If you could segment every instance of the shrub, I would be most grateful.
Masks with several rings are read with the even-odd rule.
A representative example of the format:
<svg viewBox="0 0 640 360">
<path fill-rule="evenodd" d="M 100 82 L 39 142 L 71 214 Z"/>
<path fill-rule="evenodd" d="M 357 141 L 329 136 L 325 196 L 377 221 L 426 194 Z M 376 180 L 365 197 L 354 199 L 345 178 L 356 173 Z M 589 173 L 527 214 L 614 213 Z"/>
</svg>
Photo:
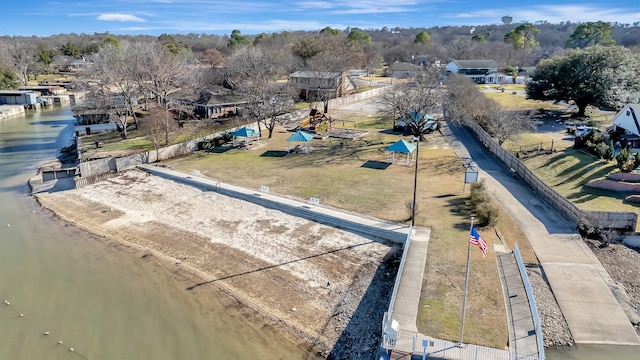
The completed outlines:
<svg viewBox="0 0 640 360">
<path fill-rule="evenodd" d="M 470 202 L 471 210 L 475 215 L 478 225 L 483 226 L 491 225 L 492 226 L 496 224 L 499 216 L 499 209 L 491 203 L 491 199 L 487 192 L 484 180 L 471 184 Z"/>
<path fill-rule="evenodd" d="M 599 142 L 601 143 L 596 144 L 595 149 L 600 159 L 605 159 L 607 155 L 607 154 L 610 150 L 610 146 L 604 142 Z"/>
<path fill-rule="evenodd" d="M 497 224 L 498 219 L 499 215 L 499 211 L 497 207 L 493 206 L 489 201 L 486 201 L 481 203 L 476 207 L 475 212 L 476 217 L 478 225 L 482 226 L 486 226 L 488 225 L 493 226 Z"/>
<path fill-rule="evenodd" d="M 629 152 L 627 148 L 625 148 L 621 150 L 620 151 L 616 157 L 617 166 L 620 171 L 624 172 L 628 172 L 628 167 L 627 165 L 629 161 Z"/>
<path fill-rule="evenodd" d="M 484 180 L 473 183 L 470 188 L 470 204 L 473 211 L 480 203 L 481 203 L 487 200 L 488 196 L 486 190 L 486 184 Z"/>
<path fill-rule="evenodd" d="M 197 143 L 198 150 L 208 150 L 214 146 L 210 140 L 204 140 Z"/>
</svg>

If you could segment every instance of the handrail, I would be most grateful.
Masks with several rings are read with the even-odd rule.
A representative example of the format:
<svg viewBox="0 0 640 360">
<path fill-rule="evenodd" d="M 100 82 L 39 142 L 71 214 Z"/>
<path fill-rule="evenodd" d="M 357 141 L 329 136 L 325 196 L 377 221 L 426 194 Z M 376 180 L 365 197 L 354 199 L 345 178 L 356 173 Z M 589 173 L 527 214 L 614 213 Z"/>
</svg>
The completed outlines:
<svg viewBox="0 0 640 360">
<path fill-rule="evenodd" d="M 386 333 L 391 327 L 393 320 L 392 316 L 396 298 L 405 264 L 408 252 L 410 245 L 412 233 L 412 225 L 410 225 L 407 237 L 404 243 L 403 252 L 398 270 L 395 281 L 390 300 L 388 311 L 384 314 L 382 327 L 383 347 L 387 344 Z"/>
<path fill-rule="evenodd" d="M 545 355 L 543 338 L 542 333 L 541 327 L 541 323 L 538 312 L 536 303 L 533 292 L 524 264 L 521 254 L 518 247 L 516 242 L 513 252 L 523 281 L 524 286 L 529 302 L 531 313 L 533 318 L 536 335 L 537 344 L 538 350 L 538 359 L 542 360 L 546 359 Z"/>
</svg>

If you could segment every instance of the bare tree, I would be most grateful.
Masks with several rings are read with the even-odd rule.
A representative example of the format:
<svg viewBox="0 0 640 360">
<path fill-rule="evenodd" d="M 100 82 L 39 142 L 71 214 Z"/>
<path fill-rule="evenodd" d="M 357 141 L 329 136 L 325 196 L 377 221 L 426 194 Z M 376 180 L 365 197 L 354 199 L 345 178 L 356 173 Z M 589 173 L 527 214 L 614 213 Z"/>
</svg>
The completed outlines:
<svg viewBox="0 0 640 360">
<path fill-rule="evenodd" d="M 492 103 L 489 99 L 480 92 L 475 82 L 466 76 L 454 74 L 452 74 L 445 83 L 446 89 L 443 102 L 443 111 L 446 119 L 457 125 L 464 125 L 473 122 L 478 122 L 481 126 L 486 127 Z"/>
<path fill-rule="evenodd" d="M 159 151 L 164 139 L 164 145 L 168 145 L 169 133 L 177 129 L 178 125 L 171 113 L 160 106 L 152 106 L 140 121 L 140 130 L 152 141 L 156 154 L 156 158 L 159 158 Z"/>
<path fill-rule="evenodd" d="M 227 77 L 230 78 L 228 82 L 234 84 L 234 92 L 239 93 L 246 102 L 245 107 L 246 112 L 258 122 L 259 131 L 262 123 L 266 128 L 271 138 L 277 116 L 291 109 L 293 105 L 292 99 L 287 91 L 282 91 L 282 86 L 277 84 L 276 79 L 278 65 L 273 56 L 258 47 L 238 47 L 228 59 Z"/>
<path fill-rule="evenodd" d="M 426 115 L 430 113 L 439 112 L 441 106 L 442 90 L 440 84 L 440 73 L 438 69 L 434 67 L 427 67 L 425 70 L 420 72 L 413 81 L 394 85 L 393 89 L 385 93 L 379 100 L 384 107 L 387 114 L 395 118 L 402 118 L 407 125 L 409 132 L 422 141 L 424 127 L 427 121 Z"/>
<path fill-rule="evenodd" d="M 11 67 L 18 76 L 19 81 L 25 86 L 28 85 L 29 77 L 30 73 L 34 72 L 37 66 L 37 49 L 34 43 L 18 38 L 14 38 L 10 41 L 8 50 L 10 54 L 12 61 Z"/>
<path fill-rule="evenodd" d="M 491 106 L 487 132 L 497 139 L 499 145 L 502 146 L 506 140 L 517 140 L 518 135 L 524 132 L 535 130 L 536 126 L 536 122 L 531 119 L 527 113 L 517 110 L 517 107 L 507 108 L 502 107 L 498 103 L 491 101 L 493 104 Z"/>
<path fill-rule="evenodd" d="M 322 35 L 316 40 L 319 44 L 321 51 L 306 61 L 308 71 L 312 72 L 317 83 L 317 88 L 313 90 L 318 100 L 323 102 L 324 113 L 329 112 L 329 100 L 334 97 L 343 95 L 343 90 L 346 86 L 346 74 L 347 70 L 354 67 L 359 68 L 365 63 L 365 50 L 366 44 L 355 42 L 349 42 L 347 38 L 340 36 L 326 35 Z"/>
<path fill-rule="evenodd" d="M 128 118 L 132 118 L 137 127 L 136 107 L 139 91 L 137 62 L 135 58 L 136 47 L 133 42 L 123 41 L 118 45 L 107 44 L 93 56 L 93 65 L 83 75 L 81 82 L 84 88 L 89 88 L 90 100 L 98 104 L 109 104 L 120 122 L 124 137 L 127 138 Z"/>
<path fill-rule="evenodd" d="M 204 51 L 204 57 L 210 62 L 211 66 L 211 67 L 215 67 L 222 66 L 224 63 L 224 57 L 220 51 L 216 49 L 208 49 Z"/>
</svg>

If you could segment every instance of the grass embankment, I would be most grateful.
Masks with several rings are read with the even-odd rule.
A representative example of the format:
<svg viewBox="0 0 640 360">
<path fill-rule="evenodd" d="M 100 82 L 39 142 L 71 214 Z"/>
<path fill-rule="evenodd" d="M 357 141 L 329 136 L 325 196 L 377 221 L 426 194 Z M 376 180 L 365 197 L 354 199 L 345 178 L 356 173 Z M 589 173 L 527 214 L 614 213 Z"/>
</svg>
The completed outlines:
<svg viewBox="0 0 640 360">
<path fill-rule="evenodd" d="M 581 209 L 603 211 L 624 211 L 639 212 L 637 206 L 623 202 L 625 194 L 604 190 L 590 188 L 585 186 L 589 181 L 602 178 L 616 169 L 616 161 L 603 161 L 585 153 L 566 146 L 561 142 L 556 142 L 554 148 L 562 150 L 556 153 L 527 158 L 524 162 L 539 178 L 562 195 L 573 202 Z M 556 117 L 547 120 L 557 122 L 570 121 L 575 122 L 572 111 L 567 108 L 547 102 L 543 102 L 528 100 L 522 95 L 514 95 L 507 91 L 503 92 L 490 91 L 484 91 L 485 95 L 497 101 L 507 108 L 513 108 L 519 110 L 536 110 L 545 109 L 545 112 L 555 112 Z M 547 148 L 551 138 L 543 133 L 522 133 L 514 141 L 508 140 L 502 145 L 506 149 L 527 149 L 533 146 L 542 145 Z M 588 107 L 586 113 L 587 117 L 582 119 L 582 123 L 604 128 L 608 125 L 614 113 L 599 111 L 594 108 Z M 509 90 L 518 90 L 515 84 Z M 542 116 L 542 121 L 548 121 Z"/>
<path fill-rule="evenodd" d="M 391 124 L 378 117 L 354 116 L 338 114 L 337 118 L 355 122 L 357 128 L 370 130 L 367 135 L 356 140 L 330 139 L 311 141 L 312 151 L 308 154 L 285 154 L 288 146 L 286 139 L 291 133 L 279 127 L 271 139 L 262 139 L 245 150 L 218 148 L 208 152 L 199 152 L 187 157 L 166 162 L 171 166 L 184 171 L 198 170 L 204 175 L 226 182 L 253 188 L 268 186 L 271 192 L 306 199 L 313 197 L 320 199 L 322 204 L 398 222 L 408 221 L 410 213 L 408 205 L 413 198 L 414 167 L 396 164 L 387 166 L 385 149 L 399 139 L 398 135 L 381 132 Z M 418 324 L 419 331 L 434 337 L 457 341 L 459 334 L 470 215 L 466 203 L 468 192 L 462 194 L 464 171 L 462 164 L 440 134 L 429 134 L 420 148 L 416 225 L 432 228 L 425 272 Z M 508 339 L 504 302 L 493 251 L 484 259 L 475 247 L 472 252 L 471 273 L 465 329 L 465 341 L 503 349 Z M 523 235 L 505 213 L 498 224 L 509 249 L 517 239 L 528 261 L 535 262 L 535 257 Z M 479 229 L 489 243 L 500 243 L 493 228 Z"/>
<path fill-rule="evenodd" d="M 608 174 L 615 171 L 617 167 L 615 161 L 606 161 L 598 160 L 592 156 L 576 150 L 570 149 L 553 154 L 540 156 L 528 159 L 523 162 L 547 184 L 552 187 L 559 193 L 576 204 L 578 208 L 586 210 L 632 212 L 640 213 L 638 206 L 624 202 L 624 197 L 629 194 L 591 188 L 584 185 L 590 181 L 602 178 Z"/>
</svg>

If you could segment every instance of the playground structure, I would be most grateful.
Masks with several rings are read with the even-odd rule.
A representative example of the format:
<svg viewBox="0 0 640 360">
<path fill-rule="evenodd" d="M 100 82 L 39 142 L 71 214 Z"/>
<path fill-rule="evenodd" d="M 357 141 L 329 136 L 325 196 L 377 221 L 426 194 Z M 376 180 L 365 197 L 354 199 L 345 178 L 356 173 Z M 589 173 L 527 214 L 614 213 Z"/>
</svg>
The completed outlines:
<svg viewBox="0 0 640 360">
<path fill-rule="evenodd" d="M 331 117 L 328 113 L 324 113 L 314 107 L 310 112 L 309 117 L 301 122 L 294 130 L 303 130 L 311 132 L 322 137 L 330 137 L 352 139 L 365 135 L 368 131 L 357 130 L 355 121 L 349 120 L 338 120 Z M 347 128 L 345 123 L 350 123 L 353 128 Z M 342 127 L 336 127 L 336 124 L 342 122 Z"/>
<path fill-rule="evenodd" d="M 300 128 L 306 128 L 311 131 L 315 131 L 316 133 L 321 135 L 325 133 L 329 129 L 333 127 L 333 119 L 328 113 L 324 113 L 314 107 L 310 112 L 309 117 L 300 123 Z"/>
</svg>

